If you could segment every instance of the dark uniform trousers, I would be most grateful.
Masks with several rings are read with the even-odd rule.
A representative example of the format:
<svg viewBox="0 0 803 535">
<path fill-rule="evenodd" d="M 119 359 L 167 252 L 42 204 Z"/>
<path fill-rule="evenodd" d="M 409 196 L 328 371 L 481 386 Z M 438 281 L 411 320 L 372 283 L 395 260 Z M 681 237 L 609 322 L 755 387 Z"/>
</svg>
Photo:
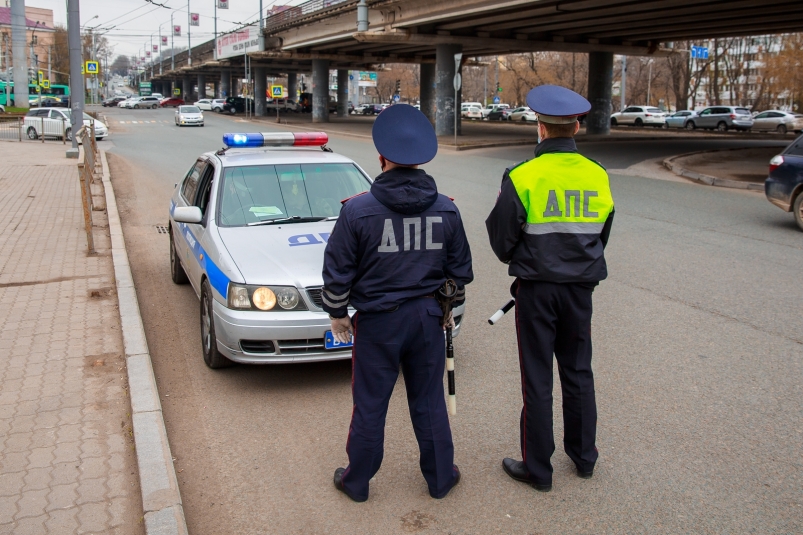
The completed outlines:
<svg viewBox="0 0 803 535">
<path fill-rule="evenodd" d="M 430 297 L 409 300 L 401 304 L 396 311 L 374 313 L 358 312 L 353 318 L 354 344 L 352 354 L 352 380 L 353 410 L 347 445 L 349 465 L 341 480 L 351 495 L 357 498 L 368 498 L 369 481 L 380 468 L 383 458 L 384 429 L 389 400 L 401 370 L 404 377 L 410 414 L 420 451 L 420 467 L 432 496 L 438 499 L 450 491 L 456 476 L 453 467 L 454 450 L 445 402 L 443 383 L 445 360 L 445 345 L 443 329 L 440 325 L 441 310 L 436 300 Z"/>
<path fill-rule="evenodd" d="M 555 449 L 553 430 L 553 373 L 552 362 L 553 352 L 557 360 L 563 400 L 564 438 L 564 450 L 580 470 L 585 472 L 593 470 L 598 454 L 595 443 L 597 417 L 593 376 L 591 367 L 592 347 L 591 341 L 592 287 L 581 284 L 562 284 L 518 279 L 514 285 L 516 304 L 516 322 L 524 404 L 521 415 L 521 451 L 532 482 L 542 484 L 551 483 L 553 470 L 550 459 Z"/>
</svg>

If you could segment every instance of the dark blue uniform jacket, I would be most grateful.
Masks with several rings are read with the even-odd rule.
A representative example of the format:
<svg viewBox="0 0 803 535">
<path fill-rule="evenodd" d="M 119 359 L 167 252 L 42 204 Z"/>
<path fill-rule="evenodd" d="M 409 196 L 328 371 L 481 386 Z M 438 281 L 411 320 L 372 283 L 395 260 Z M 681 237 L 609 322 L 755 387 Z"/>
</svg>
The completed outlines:
<svg viewBox="0 0 803 535">
<path fill-rule="evenodd" d="M 448 277 L 454 280 L 463 293 L 465 285 L 473 280 L 470 250 L 458 209 L 449 198 L 438 193 L 434 179 L 422 170 L 410 168 L 394 168 L 378 176 L 369 191 L 345 202 L 326 247 L 323 271 L 324 289 L 322 295 L 323 307 L 332 317 L 347 316 L 349 303 L 359 312 L 377 312 L 394 310 L 398 305 L 410 299 L 433 295 Z"/>
</svg>

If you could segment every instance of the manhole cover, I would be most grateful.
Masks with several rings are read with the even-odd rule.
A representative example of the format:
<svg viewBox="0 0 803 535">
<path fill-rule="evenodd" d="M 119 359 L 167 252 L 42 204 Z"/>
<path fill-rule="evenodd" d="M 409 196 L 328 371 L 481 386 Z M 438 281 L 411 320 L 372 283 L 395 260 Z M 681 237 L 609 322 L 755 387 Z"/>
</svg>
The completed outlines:
<svg viewBox="0 0 803 535">
<path fill-rule="evenodd" d="M 167 226 L 161 225 L 156 225 L 156 229 L 158 233 L 163 234 L 168 234 L 169 232 Z"/>
</svg>

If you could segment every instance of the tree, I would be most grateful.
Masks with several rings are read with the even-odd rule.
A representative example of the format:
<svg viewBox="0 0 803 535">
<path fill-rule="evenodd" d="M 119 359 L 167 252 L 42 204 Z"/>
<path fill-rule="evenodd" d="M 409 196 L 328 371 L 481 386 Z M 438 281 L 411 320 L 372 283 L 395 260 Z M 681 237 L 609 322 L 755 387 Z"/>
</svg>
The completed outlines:
<svg viewBox="0 0 803 535">
<path fill-rule="evenodd" d="M 116 74 L 122 76 L 127 76 L 132 64 L 129 57 L 122 55 L 118 55 L 110 66 L 109 69 L 112 74 Z"/>
</svg>

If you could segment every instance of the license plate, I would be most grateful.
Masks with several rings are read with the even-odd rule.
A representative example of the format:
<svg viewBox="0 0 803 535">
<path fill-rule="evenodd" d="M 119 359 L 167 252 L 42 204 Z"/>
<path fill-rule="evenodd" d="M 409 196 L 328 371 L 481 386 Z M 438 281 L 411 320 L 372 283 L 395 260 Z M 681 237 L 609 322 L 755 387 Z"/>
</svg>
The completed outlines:
<svg viewBox="0 0 803 535">
<path fill-rule="evenodd" d="M 325 332 L 324 340 L 325 350 L 336 350 L 341 349 L 348 348 L 353 346 L 353 338 L 348 342 L 345 343 L 337 341 L 330 330 Z"/>
</svg>

